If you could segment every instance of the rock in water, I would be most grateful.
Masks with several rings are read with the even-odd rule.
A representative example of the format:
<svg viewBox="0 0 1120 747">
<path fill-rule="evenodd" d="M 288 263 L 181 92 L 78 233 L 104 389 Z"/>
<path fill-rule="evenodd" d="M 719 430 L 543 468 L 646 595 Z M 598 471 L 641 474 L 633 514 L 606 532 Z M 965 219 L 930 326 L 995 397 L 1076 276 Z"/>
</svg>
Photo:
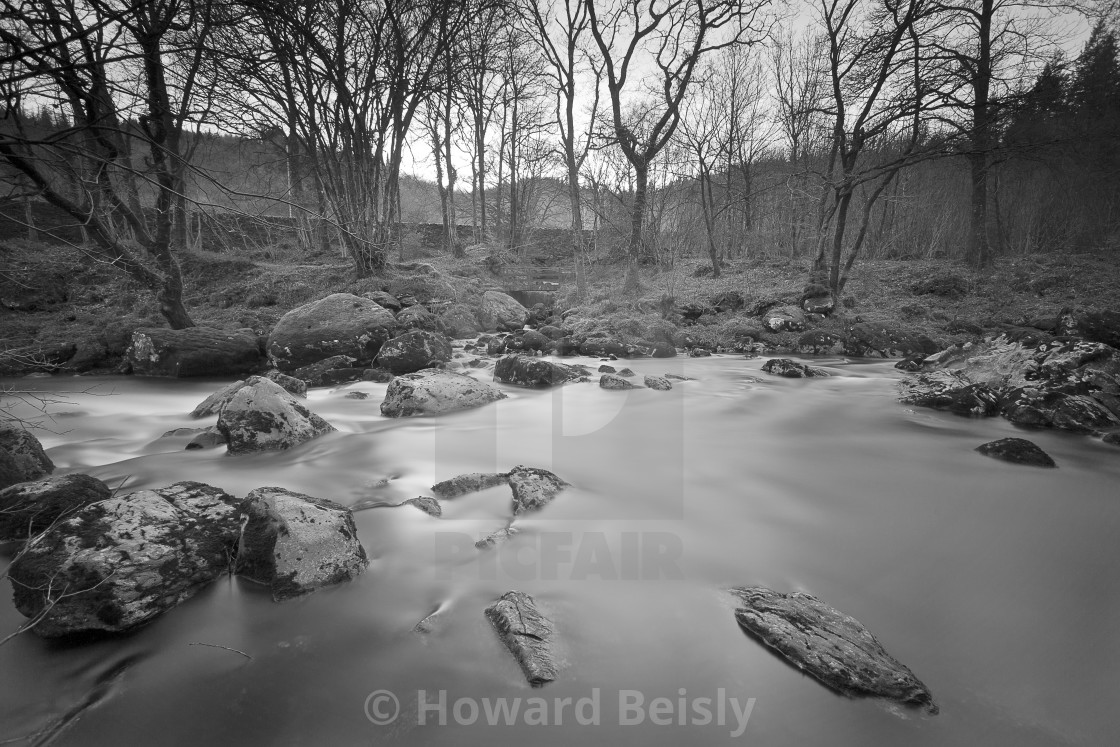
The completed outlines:
<svg viewBox="0 0 1120 747">
<path fill-rule="evenodd" d="M 224 405 L 246 384 L 246 380 L 238 380 L 215 392 L 207 397 L 192 410 L 189 417 L 196 418 L 209 417 L 218 414 Z"/>
<path fill-rule="evenodd" d="M 979 453 L 994 458 L 1013 463 L 1044 467 L 1056 467 L 1054 460 L 1043 450 L 1031 441 L 1020 438 L 1004 438 L 984 444 L 976 448 Z"/>
<path fill-rule="evenodd" d="M 264 368 L 265 358 L 256 334 L 247 329 L 231 331 L 200 327 L 193 327 L 185 329 L 143 328 L 133 332 L 131 345 L 126 353 L 134 374 L 141 376 L 170 377 L 221 376 L 254 373 Z"/>
<path fill-rule="evenodd" d="M 496 363 L 494 373 L 494 380 L 506 384 L 525 387 L 550 387 L 580 378 L 582 373 L 573 367 L 522 355 L 506 355 Z"/>
<path fill-rule="evenodd" d="M 468 473 L 443 481 L 431 486 L 431 491 L 441 498 L 451 498 L 479 491 L 503 484 L 508 484 L 509 473 Z"/>
<path fill-rule="evenodd" d="M 268 339 L 268 353 L 281 371 L 290 371 L 335 355 L 349 355 L 361 364 L 369 363 L 376 356 L 384 342 L 390 338 L 397 325 L 392 313 L 374 301 L 345 293 L 335 293 L 317 301 L 306 304 L 286 313 L 278 322 Z"/>
<path fill-rule="evenodd" d="M 491 384 L 480 381 L 468 375 L 439 369 L 425 369 L 417 372 L 394 378 L 387 387 L 385 398 L 381 405 L 381 414 L 387 417 L 402 417 L 416 415 L 435 415 L 473 408 L 506 398 L 506 394 Z"/>
<path fill-rule="evenodd" d="M 482 297 L 481 306 L 477 314 L 478 319 L 486 331 L 511 331 L 522 328 L 529 319 L 529 311 L 512 297 L 499 291 L 486 291 Z"/>
<path fill-rule="evenodd" d="M 216 426 L 228 442 L 228 451 L 233 454 L 238 454 L 291 448 L 334 430 L 328 422 L 310 411 L 292 395 L 271 380 L 261 377 L 250 377 L 221 409 Z"/>
<path fill-rule="evenodd" d="M 386 341 L 378 354 L 377 363 L 395 375 L 402 375 L 433 367 L 451 360 L 452 352 L 451 345 L 442 334 L 416 329 Z"/>
<path fill-rule="evenodd" d="M 654 375 L 646 375 L 644 379 L 645 386 L 651 389 L 659 391 L 668 391 L 672 389 L 672 383 L 668 378 Z"/>
<path fill-rule="evenodd" d="M 553 625 L 537 608 L 534 599 L 526 593 L 511 590 L 485 609 L 485 613 L 505 645 L 517 660 L 532 687 L 540 687 L 556 679 L 558 675 L 558 666 L 552 649 Z"/>
<path fill-rule="evenodd" d="M 24 540 L 45 530 L 55 521 L 88 505 L 109 498 L 112 492 L 102 481 L 84 474 L 69 474 L 13 485 L 0 491 L 0 541 Z"/>
<path fill-rule="evenodd" d="M 23 428 L 4 422 L 0 422 L 0 489 L 22 482 L 39 479 L 53 472 L 54 464 L 46 454 L 41 444 L 35 436 Z"/>
<path fill-rule="evenodd" d="M 266 377 L 279 385 L 287 391 L 297 397 L 305 398 L 307 394 L 308 383 L 300 379 L 280 372 L 276 370 L 270 370 L 265 375 Z"/>
<path fill-rule="evenodd" d="M 421 495 L 404 501 L 399 505 L 411 505 L 426 513 L 431 516 L 438 518 L 442 516 L 442 507 L 436 498 Z"/>
<path fill-rule="evenodd" d="M 520 532 L 518 528 L 510 524 L 495 531 L 475 542 L 475 547 L 481 550 L 487 550 L 511 538 Z"/>
<path fill-rule="evenodd" d="M 827 686 L 847 696 L 868 695 L 924 707 L 932 714 L 939 712 L 928 689 L 903 665 L 888 654 L 874 636 L 858 621 L 825 604 L 813 596 L 799 592 L 784 594 L 762 587 L 731 589 L 744 605 L 735 610 L 735 616 L 741 627 L 778 652 L 795 666 L 811 675 Z"/>
<path fill-rule="evenodd" d="M 829 377 L 829 373 L 823 369 L 802 364 L 789 359 L 770 359 L 763 364 L 762 371 L 783 377 L 792 378 Z"/>
<path fill-rule="evenodd" d="M 364 571 L 369 562 L 358 537 L 351 511 L 340 504 L 274 487 L 264 487 L 251 491 L 244 504 L 245 522 L 237 555 L 236 573 L 253 581 L 269 586 L 274 600 L 278 601 L 353 579 Z"/>
<path fill-rule="evenodd" d="M 84 631 L 125 631 L 147 622 L 194 595 L 226 571 L 235 552 L 241 525 L 240 501 L 217 488 L 194 482 L 181 482 L 162 489 L 140 491 L 87 506 L 28 543 L 24 553 L 11 564 L 10 573 L 17 610 L 29 618 L 43 617 L 31 630 L 42 637 L 56 637 Z"/>
<path fill-rule="evenodd" d="M 617 374 L 605 373 L 600 377 L 599 384 L 600 388 L 611 390 L 624 390 L 633 389 L 634 385 L 631 382 Z"/>
<path fill-rule="evenodd" d="M 513 511 L 515 515 L 538 510 L 548 504 L 557 495 L 571 485 L 552 473 L 543 469 L 521 466 L 516 466 L 510 472 L 508 478 L 513 495 Z"/>
</svg>

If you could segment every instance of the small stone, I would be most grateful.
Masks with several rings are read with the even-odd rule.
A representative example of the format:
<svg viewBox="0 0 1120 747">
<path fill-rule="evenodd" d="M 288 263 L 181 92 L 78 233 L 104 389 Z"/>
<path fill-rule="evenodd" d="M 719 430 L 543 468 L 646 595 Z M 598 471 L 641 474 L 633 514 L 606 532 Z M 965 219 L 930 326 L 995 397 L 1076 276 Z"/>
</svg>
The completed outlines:
<svg viewBox="0 0 1120 747">
<path fill-rule="evenodd" d="M 358 391 L 350 391 L 345 394 L 345 398 L 350 399 L 361 400 L 366 400 L 370 395 L 366 392 Z"/>
</svg>

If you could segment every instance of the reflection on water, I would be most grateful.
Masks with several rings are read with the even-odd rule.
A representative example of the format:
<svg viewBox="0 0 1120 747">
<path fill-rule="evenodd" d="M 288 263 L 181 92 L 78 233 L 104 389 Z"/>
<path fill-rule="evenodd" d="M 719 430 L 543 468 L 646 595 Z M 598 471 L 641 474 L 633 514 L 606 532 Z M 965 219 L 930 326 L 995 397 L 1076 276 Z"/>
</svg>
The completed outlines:
<svg viewBox="0 0 1120 747">
<path fill-rule="evenodd" d="M 8 739 L 53 727 L 54 745 L 235 743 L 261 745 L 513 743 L 556 744 L 584 743 L 719 744 L 1099 744 L 1120 729 L 1113 696 L 1120 691 L 1120 553 L 1120 450 L 1058 432 L 1029 435 L 1058 460 L 1058 470 L 1035 470 L 982 458 L 974 446 L 1015 432 L 1002 420 L 971 421 L 896 403 L 892 365 L 825 362 L 835 378 L 787 381 L 759 373 L 760 361 L 717 356 L 709 360 L 627 361 L 639 374 L 675 372 L 697 377 L 668 391 L 611 392 L 577 383 L 551 391 L 508 390 L 511 398 L 481 409 L 437 418 L 384 419 L 378 409 L 385 386 L 368 382 L 312 391 L 309 405 L 339 431 L 286 453 L 228 457 L 223 450 L 183 451 L 189 436 L 159 437 L 167 430 L 200 425 L 185 414 L 223 382 L 176 382 L 122 378 L 95 381 L 104 397 L 76 396 L 42 439 L 60 471 L 85 471 L 127 491 L 189 479 L 210 483 L 241 497 L 257 486 L 277 485 L 354 506 L 361 538 L 373 561 L 367 573 L 351 584 L 278 605 L 252 584 L 226 579 L 134 635 L 73 645 L 21 636 L 0 649 L 0 735 Z M 723 588 L 744 583 L 804 590 L 859 618 L 930 687 L 942 709 L 939 716 L 837 697 L 742 634 Z M 543 511 L 517 523 L 523 531 L 498 551 L 481 554 L 469 543 L 505 524 L 509 491 L 495 489 L 445 502 L 443 520 L 395 504 L 461 472 L 507 470 L 518 463 L 552 469 L 575 486 Z M 511 587 L 533 594 L 558 624 L 566 665 L 558 682 L 532 691 L 481 613 L 486 604 Z M 578 726 L 569 707 L 560 726 L 457 724 L 450 707 L 458 698 L 589 698 L 595 691 L 600 702 L 596 726 Z M 620 723 L 619 692 L 651 699 L 755 698 L 746 731 L 733 740 L 728 726 L 674 714 L 671 725 Z M 402 714 L 389 726 L 374 726 L 365 715 L 366 695 L 381 688 L 397 694 Z M 421 689 L 429 703 L 444 690 L 449 724 L 417 723 Z M 23 622 L 8 601 L 0 605 L 0 637 Z M 89 385 L 89 379 L 21 381 L 61 391 Z M 427 636 L 411 628 L 435 610 Z M 367 400 L 346 399 L 349 390 L 367 391 Z"/>
</svg>

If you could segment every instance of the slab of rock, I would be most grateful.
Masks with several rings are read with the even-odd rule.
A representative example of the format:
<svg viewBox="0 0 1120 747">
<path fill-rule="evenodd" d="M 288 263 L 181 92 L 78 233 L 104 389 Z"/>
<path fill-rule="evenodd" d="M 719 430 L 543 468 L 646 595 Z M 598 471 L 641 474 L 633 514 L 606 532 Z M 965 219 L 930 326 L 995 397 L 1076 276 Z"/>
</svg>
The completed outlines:
<svg viewBox="0 0 1120 747">
<path fill-rule="evenodd" d="M 126 356 L 133 373 L 140 376 L 169 377 L 225 376 L 252 373 L 262 370 L 266 362 L 258 337 L 252 330 L 246 329 L 231 331 L 200 327 L 193 327 L 185 329 L 145 328 L 134 330 Z"/>
<path fill-rule="evenodd" d="M 645 386 L 651 389 L 659 391 L 668 391 L 672 389 L 672 383 L 669 378 L 655 375 L 648 375 L 644 377 L 644 382 Z"/>
<path fill-rule="evenodd" d="M 976 448 L 978 452 L 986 456 L 1014 463 L 1043 467 L 1056 467 L 1054 460 L 1043 450 L 1034 443 L 1026 439 L 1010 437 L 986 443 Z"/>
<path fill-rule="evenodd" d="M 937 352 L 938 348 L 937 344 L 924 335 L 879 324 L 859 323 L 851 327 L 844 339 L 843 352 L 848 355 L 859 357 L 875 357 L 882 358 L 903 357 L 917 353 L 931 354 Z"/>
<path fill-rule="evenodd" d="M 0 491 L 0 541 L 24 540 L 45 530 L 61 517 L 71 514 L 90 504 L 109 498 L 112 492 L 102 481 L 84 474 L 68 474 L 15 484 Z"/>
<path fill-rule="evenodd" d="M 522 328 L 529 319 L 529 311 L 516 300 L 507 294 L 491 290 L 484 293 L 481 300 L 481 305 L 477 313 L 477 317 L 483 328 L 489 331 L 511 331 Z"/>
<path fill-rule="evenodd" d="M 39 440 L 27 430 L 11 423 L 0 421 L 0 489 L 19 483 L 38 479 L 50 474 L 54 469 L 54 464 L 46 454 Z"/>
<path fill-rule="evenodd" d="M 495 364 L 494 380 L 499 382 L 516 386 L 534 388 L 549 387 L 578 379 L 583 375 L 579 370 L 567 365 L 521 355 L 506 355 Z"/>
<path fill-rule="evenodd" d="M 380 409 L 385 417 L 403 417 L 417 415 L 434 415 L 474 408 L 506 398 L 506 394 L 490 383 L 481 381 L 465 374 L 437 369 L 426 369 L 394 378 L 389 384 Z"/>
<path fill-rule="evenodd" d="M 44 617 L 31 629 L 38 635 L 50 638 L 86 631 L 125 631 L 144 624 L 189 598 L 226 572 L 237 547 L 241 524 L 240 500 L 217 488 L 196 482 L 182 482 L 156 490 L 146 490 L 104 500 L 81 509 L 29 542 L 9 570 L 17 609 L 28 618 Z"/>
<path fill-rule="evenodd" d="M 315 387 L 330 386 L 360 380 L 366 369 L 356 366 L 356 359 L 347 355 L 336 355 L 296 369 L 291 373 L 292 377 L 302 381 L 309 387 Z"/>
<path fill-rule="evenodd" d="M 538 510 L 553 500 L 555 496 L 571 485 L 553 473 L 544 469 L 520 466 L 513 467 L 507 478 L 513 494 L 513 511 L 515 515 Z"/>
<path fill-rule="evenodd" d="M 230 454 L 240 454 L 291 448 L 335 430 L 328 422 L 308 409 L 305 405 L 277 384 L 266 378 L 257 376 L 246 380 L 245 385 L 238 389 L 220 411 L 216 427 L 226 439 Z"/>
<path fill-rule="evenodd" d="M 558 664 L 552 641 L 555 631 L 553 623 L 541 613 L 532 597 L 522 592 L 510 591 L 486 608 L 485 613 L 502 641 L 518 662 L 531 686 L 540 687 L 556 679 L 558 675 Z"/>
<path fill-rule="evenodd" d="M 451 360 L 453 350 L 448 340 L 441 334 L 420 329 L 415 329 L 387 341 L 382 347 L 377 358 L 377 364 L 397 376 L 435 367 Z"/>
<path fill-rule="evenodd" d="M 509 539 L 521 531 L 511 524 L 493 532 L 485 537 L 475 542 L 475 547 L 481 550 L 487 550 Z"/>
<path fill-rule="evenodd" d="M 411 505 L 426 513 L 431 516 L 438 518 L 442 516 L 442 508 L 438 500 L 430 496 L 423 496 L 423 495 L 405 500 L 401 505 Z"/>
<path fill-rule="evenodd" d="M 778 652 L 792 664 L 832 689 L 847 696 L 874 696 L 925 708 L 932 714 L 939 712 L 929 691 L 909 669 L 889 655 L 874 636 L 856 619 L 846 615 L 808 594 L 797 592 L 783 594 L 764 587 L 731 589 L 743 605 L 735 610 L 736 619 L 747 632 Z"/>
<path fill-rule="evenodd" d="M 981 417 L 991 416 L 998 413 L 1000 405 L 1000 393 L 983 383 L 973 383 L 953 371 L 936 371 L 921 374 L 900 383 L 901 403 L 946 410 L 962 416 Z"/>
<path fill-rule="evenodd" d="M 441 498 L 451 498 L 483 490 L 503 484 L 508 484 L 509 473 L 466 473 L 438 483 L 430 487 L 431 491 Z"/>
<path fill-rule="evenodd" d="M 605 373 L 600 377 L 599 386 L 604 389 L 613 390 L 624 390 L 633 389 L 634 385 L 631 382 L 617 374 Z"/>
<path fill-rule="evenodd" d="M 796 362 L 790 359 L 770 359 L 763 364 L 761 371 L 786 378 L 796 378 L 829 377 L 829 373 L 823 369 Z"/>
<path fill-rule="evenodd" d="M 279 321 L 268 338 L 267 352 L 279 370 L 287 372 L 335 355 L 348 355 L 361 364 L 369 363 L 377 354 L 382 344 L 391 337 L 396 328 L 396 320 L 391 312 L 374 301 L 347 293 L 336 293 L 289 311 Z"/>
<path fill-rule="evenodd" d="M 315 498 L 276 487 L 262 487 L 249 492 L 244 505 L 245 522 L 237 552 L 236 574 L 270 587 L 274 601 L 278 601 L 311 592 L 317 589 L 351 580 L 361 574 L 370 563 L 358 537 L 351 511 L 345 507 L 328 500 Z"/>
</svg>

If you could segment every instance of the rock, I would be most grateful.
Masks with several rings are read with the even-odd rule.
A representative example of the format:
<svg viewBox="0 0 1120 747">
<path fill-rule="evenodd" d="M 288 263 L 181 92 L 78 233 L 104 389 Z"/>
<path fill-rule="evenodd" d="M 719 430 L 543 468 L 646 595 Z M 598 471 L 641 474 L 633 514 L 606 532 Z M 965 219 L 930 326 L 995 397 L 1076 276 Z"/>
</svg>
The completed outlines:
<svg viewBox="0 0 1120 747">
<path fill-rule="evenodd" d="M 522 328 L 529 319 L 529 311 L 512 297 L 499 291 L 490 290 L 483 293 L 481 304 L 477 316 L 484 330 L 511 331 Z"/>
<path fill-rule="evenodd" d="M 485 537 L 475 542 L 475 547 L 481 550 L 487 550 L 509 539 L 521 531 L 511 524 L 493 532 Z"/>
<path fill-rule="evenodd" d="M 230 454 L 239 454 L 291 448 L 334 430 L 330 424 L 306 408 L 303 404 L 277 384 L 265 378 L 257 376 L 247 380 L 244 386 L 236 391 L 219 413 L 217 428 L 226 439 Z"/>
<path fill-rule="evenodd" d="M 792 664 L 835 691 L 848 696 L 874 696 L 925 708 L 933 715 L 939 710 L 928 689 L 903 665 L 888 654 L 874 636 L 857 620 L 842 613 L 808 594 L 797 592 L 785 594 L 761 587 L 731 589 L 743 605 L 735 610 L 736 619 L 744 630 L 780 654 Z"/>
<path fill-rule="evenodd" d="M 946 410 L 959 415 L 973 417 L 985 417 L 997 414 L 1000 406 L 1000 394 L 986 384 L 974 384 L 952 372 L 946 370 L 922 374 L 903 382 L 900 386 L 902 394 L 900 401 L 907 404 Z"/>
<path fill-rule="evenodd" d="M 1062 332 L 1067 335 L 1078 335 L 1090 341 L 1106 344 L 1114 348 L 1120 348 L 1120 311 L 1092 311 L 1079 314 L 1063 316 L 1059 321 L 1059 325 Z"/>
<path fill-rule="evenodd" d="M 228 385 L 208 396 L 192 410 L 189 417 L 196 418 L 210 417 L 218 414 L 223 406 L 246 384 L 246 380 L 239 380 Z"/>
<path fill-rule="evenodd" d="M 829 373 L 823 369 L 802 364 L 789 359 L 770 359 L 763 364 L 762 371 L 778 376 L 790 378 L 829 377 Z"/>
<path fill-rule="evenodd" d="M 599 386 L 604 389 L 615 390 L 622 390 L 633 389 L 634 385 L 626 379 L 616 374 L 608 374 L 601 375 L 599 382 Z"/>
<path fill-rule="evenodd" d="M 926 354 L 918 353 L 907 356 L 895 364 L 894 369 L 912 373 L 921 371 L 924 365 Z"/>
<path fill-rule="evenodd" d="M 799 337 L 795 348 L 796 352 L 803 354 L 824 355 L 832 355 L 842 352 L 843 346 L 842 338 L 837 335 L 821 330 L 811 330 L 804 333 Z"/>
<path fill-rule="evenodd" d="M 541 351 L 545 350 L 551 346 L 551 341 L 543 334 L 535 330 L 525 330 L 514 334 L 514 336 L 506 340 L 506 350 L 511 352 L 520 351 Z"/>
<path fill-rule="evenodd" d="M 645 386 L 651 389 L 661 391 L 667 391 L 672 389 L 672 383 L 668 378 L 654 375 L 648 375 L 644 377 L 644 382 Z"/>
<path fill-rule="evenodd" d="M 1020 438 L 1004 438 L 978 446 L 975 450 L 986 456 L 1014 463 L 1043 467 L 1056 467 L 1054 460 L 1044 451 L 1031 441 Z"/>
<path fill-rule="evenodd" d="M 606 358 L 611 356 L 620 357 L 625 357 L 628 352 L 627 347 L 617 340 L 609 338 L 601 338 L 597 337 L 585 340 L 579 347 L 580 354 L 584 356 Z"/>
<path fill-rule="evenodd" d="M 805 330 L 805 314 L 799 307 L 786 305 L 771 308 L 762 314 L 762 325 L 769 332 L 800 332 Z"/>
<path fill-rule="evenodd" d="M 558 675 L 558 667 L 552 644 L 554 629 L 553 623 L 540 612 L 532 596 L 516 591 L 510 591 L 486 608 L 485 613 L 497 632 L 499 637 L 518 662 L 531 686 L 540 687 L 556 679 Z"/>
<path fill-rule="evenodd" d="M 541 327 L 538 331 L 550 340 L 554 341 L 562 339 L 563 337 L 567 336 L 567 332 L 561 328 L 551 325 L 546 325 Z"/>
<path fill-rule="evenodd" d="M 465 304 L 459 303 L 450 306 L 441 313 L 439 320 L 450 337 L 454 339 L 462 339 L 476 337 L 482 330 L 482 326 L 469 306 Z"/>
<path fill-rule="evenodd" d="M 40 636 L 51 638 L 86 631 L 126 631 L 145 623 L 189 598 L 227 571 L 236 548 L 241 526 L 240 501 L 217 488 L 194 482 L 182 482 L 156 490 L 146 490 L 111 498 L 89 505 L 29 542 L 9 570 L 18 611 L 30 618 L 46 615 L 31 629 Z"/>
<path fill-rule="evenodd" d="M 205 429 L 193 437 L 185 446 L 185 450 L 198 450 L 215 447 L 227 444 L 227 439 L 216 426 Z"/>
<path fill-rule="evenodd" d="M 1120 446 L 1120 432 L 1111 432 L 1104 435 L 1102 439 L 1103 443 L 1116 446 Z"/>
<path fill-rule="evenodd" d="M 383 290 L 378 290 L 363 293 L 361 296 L 372 301 L 394 314 L 402 310 L 405 307 L 397 297 Z"/>
<path fill-rule="evenodd" d="M 250 492 L 244 503 L 245 522 L 237 554 L 236 573 L 250 580 L 269 586 L 274 600 L 279 601 L 356 578 L 370 563 L 359 539 L 350 509 L 328 500 L 315 498 L 276 487 L 261 487 Z"/>
<path fill-rule="evenodd" d="M 636 375 L 634 371 L 628 368 L 623 368 L 617 372 L 617 375 L 621 377 L 628 378 L 634 377 Z"/>
<path fill-rule="evenodd" d="M 411 373 L 427 368 L 432 368 L 451 360 L 452 349 L 448 340 L 441 334 L 415 329 L 387 341 L 382 347 L 377 358 L 378 365 L 396 375 Z"/>
<path fill-rule="evenodd" d="M 1092 397 L 1084 394 L 1072 394 L 1062 391 L 1053 391 L 1032 387 L 1022 387 L 1007 391 L 1000 397 L 1001 412 L 1007 420 L 1018 425 L 1030 427 L 1049 427 L 1081 433 L 1093 433 L 1120 425 L 1120 420 L 1116 413 L 1120 411 L 1120 404 L 1113 395 L 1111 399 L 1112 410 Z"/>
<path fill-rule="evenodd" d="M 264 368 L 265 360 L 257 335 L 250 330 L 227 331 L 203 327 L 193 327 L 185 329 L 143 328 L 134 331 L 126 356 L 135 375 L 161 377 L 229 376 L 256 372 Z"/>
<path fill-rule="evenodd" d="M 984 329 L 974 321 L 956 318 L 949 321 L 945 326 L 945 330 L 951 334 L 966 334 L 978 337 L 983 335 Z"/>
<path fill-rule="evenodd" d="M 493 385 L 464 374 L 436 369 L 426 369 L 397 377 L 390 382 L 380 409 L 383 416 L 402 417 L 416 415 L 435 415 L 473 408 L 506 398 L 506 394 Z"/>
<path fill-rule="evenodd" d="M 844 353 L 856 357 L 876 357 L 885 358 L 906 356 L 916 353 L 930 354 L 937 352 L 938 346 L 926 336 L 884 326 L 865 323 L 852 325 L 844 341 Z"/>
<path fill-rule="evenodd" d="M 28 431 L 14 424 L 0 421 L 0 489 L 19 483 L 38 479 L 48 475 L 54 470 L 54 464 L 46 454 L 41 444 L 35 436 Z"/>
<path fill-rule="evenodd" d="M 653 343 L 650 347 L 650 355 L 654 358 L 668 358 L 675 357 L 677 354 L 676 348 L 671 343 L 660 341 Z"/>
<path fill-rule="evenodd" d="M 836 302 L 835 298 L 831 294 L 804 296 L 800 304 L 801 309 L 808 313 L 812 314 L 829 315 L 835 310 Z"/>
<path fill-rule="evenodd" d="M 508 479 L 513 495 L 513 515 L 539 510 L 553 500 L 556 496 L 570 485 L 553 473 L 539 468 L 516 466 L 509 472 Z"/>
<path fill-rule="evenodd" d="M 292 372 L 292 377 L 301 380 L 309 387 L 330 386 L 360 380 L 362 372 L 366 369 L 355 366 L 356 361 L 353 357 L 345 355 L 335 355 L 299 368 Z"/>
<path fill-rule="evenodd" d="M 336 293 L 289 311 L 279 320 L 268 339 L 268 353 L 278 369 L 287 372 L 336 355 L 348 355 L 361 365 L 372 361 L 385 341 L 389 339 L 396 328 L 396 320 L 391 312 L 374 301 L 345 293 Z"/>
<path fill-rule="evenodd" d="M 605 364 L 601 364 L 597 370 L 601 373 L 605 373 L 612 374 L 617 373 L 617 369 L 612 366 Z"/>
<path fill-rule="evenodd" d="M 552 349 L 557 356 L 572 356 L 580 354 L 580 345 L 572 336 L 566 336 L 554 342 Z"/>
<path fill-rule="evenodd" d="M 350 391 L 345 394 L 345 398 L 350 399 L 361 400 L 366 400 L 370 395 L 366 392 L 358 391 Z"/>
<path fill-rule="evenodd" d="M 689 349 L 688 353 L 689 357 L 710 357 L 712 354 L 710 350 L 704 347 L 697 346 Z"/>
<path fill-rule="evenodd" d="M 732 290 L 733 291 L 726 291 L 710 298 L 710 304 L 716 313 L 726 313 L 738 311 L 745 307 L 746 301 L 740 292 Z"/>
<path fill-rule="evenodd" d="M 361 378 L 364 381 L 369 381 L 377 383 L 388 383 L 392 381 L 394 377 L 392 373 L 382 368 L 370 368 L 363 371 Z"/>
<path fill-rule="evenodd" d="M 75 343 L 61 343 L 57 344 L 39 344 L 9 349 L 0 353 L 0 377 L 14 377 L 36 372 L 54 372 L 61 368 L 75 356 L 78 348 Z"/>
<path fill-rule="evenodd" d="M 399 326 L 406 330 L 421 330 L 443 334 L 443 326 L 438 318 L 421 305 L 417 304 L 403 309 L 396 314 L 396 320 Z"/>
<path fill-rule="evenodd" d="M 87 475 L 74 473 L 15 484 L 0 490 L 0 541 L 25 540 L 44 531 L 60 518 L 71 514 L 93 503 L 109 498 L 112 493 L 103 482 Z"/>
<path fill-rule="evenodd" d="M 685 323 L 694 323 L 699 320 L 702 316 L 714 314 L 716 310 L 709 305 L 693 302 L 686 302 L 681 304 L 677 308 L 677 312 Z"/>
<path fill-rule="evenodd" d="M 412 505 L 431 516 L 438 518 L 442 516 L 442 508 L 437 499 L 429 496 L 417 496 L 417 497 L 405 500 L 401 505 Z"/>
<path fill-rule="evenodd" d="M 494 373 L 494 380 L 506 384 L 525 387 L 550 387 L 580 378 L 582 374 L 578 370 L 571 366 L 520 355 L 506 355 L 496 363 Z"/>
<path fill-rule="evenodd" d="M 432 492 L 441 498 L 447 499 L 483 490 L 503 484 L 508 484 L 509 473 L 468 473 L 437 483 L 431 487 Z"/>
<path fill-rule="evenodd" d="M 695 380 L 691 377 L 673 373 L 666 373 L 665 378 L 671 381 L 690 381 Z"/>
<path fill-rule="evenodd" d="M 302 379 L 282 373 L 276 370 L 270 370 L 265 375 L 265 377 L 277 384 L 294 396 L 304 398 L 306 397 L 308 386 L 307 382 Z"/>
</svg>

